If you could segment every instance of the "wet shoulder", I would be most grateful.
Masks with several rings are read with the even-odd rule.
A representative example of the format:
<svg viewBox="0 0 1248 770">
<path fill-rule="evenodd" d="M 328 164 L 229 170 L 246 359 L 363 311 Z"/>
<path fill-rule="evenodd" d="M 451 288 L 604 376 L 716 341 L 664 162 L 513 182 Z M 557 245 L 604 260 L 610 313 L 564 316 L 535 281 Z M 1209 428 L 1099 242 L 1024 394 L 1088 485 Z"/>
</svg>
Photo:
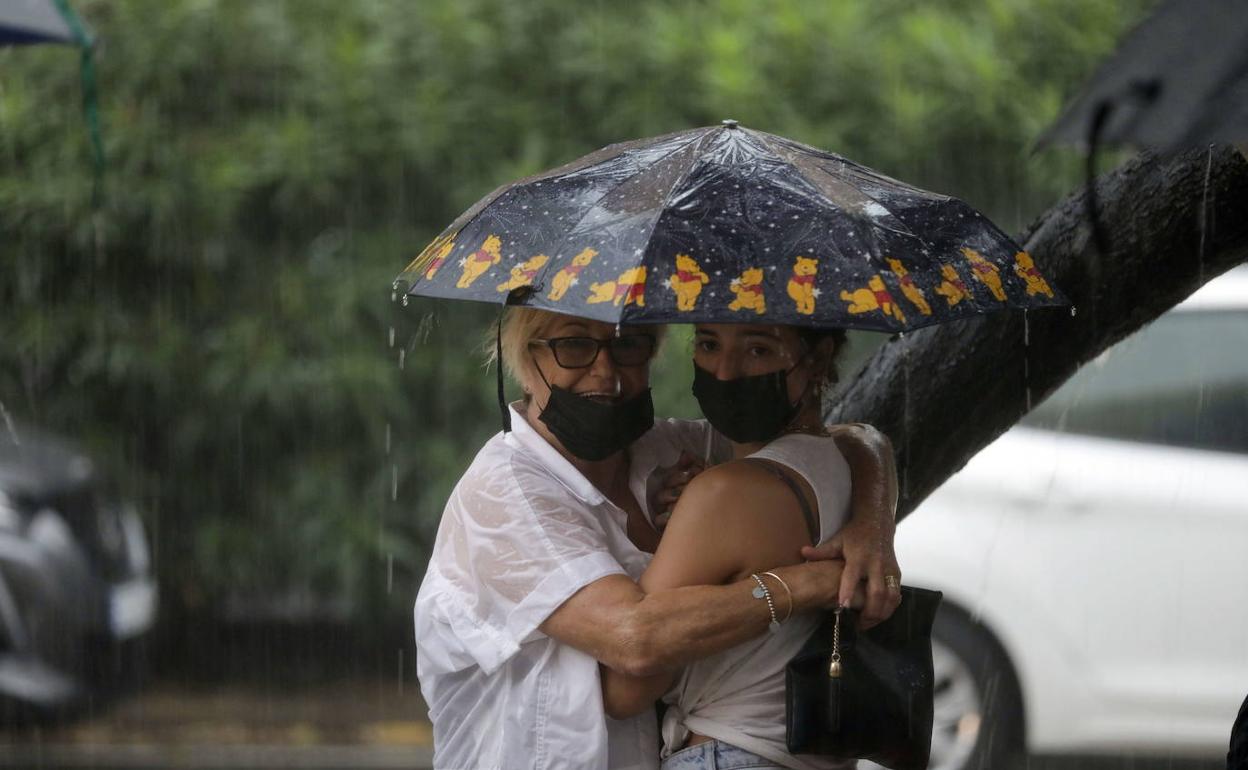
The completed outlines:
<svg viewBox="0 0 1248 770">
<path fill-rule="evenodd" d="M 734 510 L 740 508 L 754 509 L 759 505 L 771 502 L 778 493 L 790 494 L 783 482 L 765 467 L 757 463 L 741 460 L 731 460 L 708 468 L 688 483 L 684 495 L 692 495 L 702 505 L 709 506 L 709 511 Z"/>
<path fill-rule="evenodd" d="M 533 497 L 542 499 L 559 496 L 564 489 L 554 474 L 535 457 L 509 441 L 500 433 L 491 438 L 476 455 L 457 485 L 454 495 L 467 504 L 483 501 L 516 504 Z"/>
</svg>

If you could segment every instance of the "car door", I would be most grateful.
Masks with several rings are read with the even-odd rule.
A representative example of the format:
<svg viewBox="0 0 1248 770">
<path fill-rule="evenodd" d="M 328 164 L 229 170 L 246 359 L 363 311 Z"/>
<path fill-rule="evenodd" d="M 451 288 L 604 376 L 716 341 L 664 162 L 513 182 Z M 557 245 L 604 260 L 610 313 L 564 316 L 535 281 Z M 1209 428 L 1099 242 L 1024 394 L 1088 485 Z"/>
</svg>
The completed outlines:
<svg viewBox="0 0 1248 770">
<path fill-rule="evenodd" d="M 1060 564 L 1046 593 L 1061 610 L 1053 642 L 1070 651 L 1093 697 L 1101 702 L 1085 732 L 1135 746 L 1207 746 L 1221 740 L 1248 688 L 1248 482 L 1248 310 L 1172 312 L 1084 368 L 1025 422 L 1056 432 L 1057 462 L 1043 505 L 1048 530 L 1062 532 Z"/>
</svg>

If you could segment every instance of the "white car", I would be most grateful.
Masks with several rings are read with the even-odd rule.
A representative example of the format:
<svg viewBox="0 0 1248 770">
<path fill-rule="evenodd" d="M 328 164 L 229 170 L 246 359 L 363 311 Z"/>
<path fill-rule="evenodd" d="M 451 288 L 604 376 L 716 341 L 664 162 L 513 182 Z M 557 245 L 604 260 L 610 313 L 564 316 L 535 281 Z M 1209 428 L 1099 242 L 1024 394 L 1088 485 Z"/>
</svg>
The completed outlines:
<svg viewBox="0 0 1248 770">
<path fill-rule="evenodd" d="M 1248 265 L 1213 280 L 1184 303 L 1085 366 L 1055 394 L 977 456 L 898 526 L 897 549 L 907 584 L 940 589 L 946 598 L 934 634 L 936 713 L 932 768 L 1000 768 L 1007 754 L 1111 754 L 1225 757 L 1232 723 L 1248 691 Z"/>
</svg>

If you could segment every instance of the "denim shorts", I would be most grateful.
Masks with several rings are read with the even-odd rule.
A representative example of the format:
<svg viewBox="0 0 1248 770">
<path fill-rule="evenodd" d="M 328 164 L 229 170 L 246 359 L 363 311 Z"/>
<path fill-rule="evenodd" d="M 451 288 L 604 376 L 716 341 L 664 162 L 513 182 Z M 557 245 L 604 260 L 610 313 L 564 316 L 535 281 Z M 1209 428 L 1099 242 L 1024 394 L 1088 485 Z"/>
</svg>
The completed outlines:
<svg viewBox="0 0 1248 770">
<path fill-rule="evenodd" d="M 688 747 L 675 752 L 662 762 L 660 770 L 787 770 L 772 761 L 745 750 L 717 740 L 713 740 Z"/>
</svg>

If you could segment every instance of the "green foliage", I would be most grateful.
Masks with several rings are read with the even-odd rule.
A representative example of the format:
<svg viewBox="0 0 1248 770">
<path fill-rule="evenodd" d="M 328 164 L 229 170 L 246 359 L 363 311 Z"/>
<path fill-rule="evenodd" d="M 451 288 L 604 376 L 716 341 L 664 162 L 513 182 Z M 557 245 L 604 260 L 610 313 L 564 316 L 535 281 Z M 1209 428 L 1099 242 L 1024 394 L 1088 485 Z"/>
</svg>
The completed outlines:
<svg viewBox="0 0 1248 770">
<path fill-rule="evenodd" d="M 84 0 L 78 9 L 103 42 L 97 61 L 108 169 L 103 210 L 90 208 L 91 170 L 73 50 L 44 47 L 0 51 L 0 402 L 13 414 L 85 440 L 148 510 L 166 593 L 187 607 L 215 607 L 231 596 L 308 592 L 344 601 L 358 612 L 406 616 L 443 501 L 474 450 L 498 426 L 492 379 L 473 346 L 494 315 L 484 307 L 392 304 L 389 280 L 456 214 L 501 182 L 563 162 L 610 142 L 737 118 L 744 124 L 828 148 L 920 185 L 962 196 L 1014 230 L 1079 182 L 1078 161 L 1069 153 L 1030 154 L 1030 144 L 1126 26 L 1146 11 L 1147 0 L 850 1 L 804 0 L 609 3 L 560 0 L 425 0 L 409 2 Z M 675 332 L 655 373 L 660 410 L 689 415 L 687 336 Z"/>
</svg>

